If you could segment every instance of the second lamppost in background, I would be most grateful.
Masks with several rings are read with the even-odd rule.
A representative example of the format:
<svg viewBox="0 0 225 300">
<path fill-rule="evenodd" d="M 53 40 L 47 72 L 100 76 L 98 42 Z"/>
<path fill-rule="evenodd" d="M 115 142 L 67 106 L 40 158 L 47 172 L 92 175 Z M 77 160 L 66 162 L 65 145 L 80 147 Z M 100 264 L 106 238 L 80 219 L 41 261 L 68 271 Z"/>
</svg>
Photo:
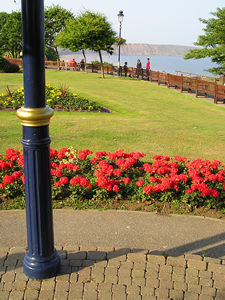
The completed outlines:
<svg viewBox="0 0 225 300">
<path fill-rule="evenodd" d="M 124 15 L 122 10 L 120 10 L 118 14 L 119 28 L 119 39 L 121 39 L 121 31 L 123 19 Z M 119 42 L 118 51 L 118 76 L 120 76 L 120 44 Z"/>
</svg>

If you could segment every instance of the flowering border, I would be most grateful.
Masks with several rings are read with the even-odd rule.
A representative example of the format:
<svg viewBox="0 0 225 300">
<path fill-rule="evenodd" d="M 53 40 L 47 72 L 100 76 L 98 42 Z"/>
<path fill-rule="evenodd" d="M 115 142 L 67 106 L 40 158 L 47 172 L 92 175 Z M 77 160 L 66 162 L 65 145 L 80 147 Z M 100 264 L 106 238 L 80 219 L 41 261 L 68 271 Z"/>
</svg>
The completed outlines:
<svg viewBox="0 0 225 300">
<path fill-rule="evenodd" d="M 76 201 L 80 203 L 87 200 L 92 201 L 106 201 L 110 199 L 127 199 L 151 203 L 155 201 L 168 202 L 177 201 L 192 206 L 200 207 L 217 208 L 224 211 L 225 185 L 225 168 L 220 161 L 216 160 L 213 161 L 198 159 L 191 161 L 185 157 L 177 156 L 171 158 L 167 156 L 155 155 L 152 162 L 143 162 L 144 153 L 138 152 L 125 153 L 122 149 L 114 152 L 99 151 L 94 153 L 88 149 L 79 151 L 71 147 L 58 150 L 50 149 L 52 191 L 53 199 L 57 201 L 72 203 Z M 23 152 L 12 149 L 7 149 L 4 156 L 0 154 L 0 192 L 2 203 L 2 209 L 5 199 L 9 201 L 15 198 L 24 199 L 24 185 L 25 183 L 24 172 Z"/>
</svg>

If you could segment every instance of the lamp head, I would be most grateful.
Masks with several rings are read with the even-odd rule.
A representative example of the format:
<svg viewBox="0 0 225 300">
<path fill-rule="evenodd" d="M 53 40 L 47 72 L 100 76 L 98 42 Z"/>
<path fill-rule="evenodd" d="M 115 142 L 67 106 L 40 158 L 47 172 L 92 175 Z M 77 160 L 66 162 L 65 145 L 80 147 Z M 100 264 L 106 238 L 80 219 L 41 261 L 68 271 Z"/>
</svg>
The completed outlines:
<svg viewBox="0 0 225 300">
<path fill-rule="evenodd" d="M 124 15 L 122 10 L 120 10 L 117 16 L 118 16 L 118 19 L 119 23 L 122 23 Z"/>
</svg>

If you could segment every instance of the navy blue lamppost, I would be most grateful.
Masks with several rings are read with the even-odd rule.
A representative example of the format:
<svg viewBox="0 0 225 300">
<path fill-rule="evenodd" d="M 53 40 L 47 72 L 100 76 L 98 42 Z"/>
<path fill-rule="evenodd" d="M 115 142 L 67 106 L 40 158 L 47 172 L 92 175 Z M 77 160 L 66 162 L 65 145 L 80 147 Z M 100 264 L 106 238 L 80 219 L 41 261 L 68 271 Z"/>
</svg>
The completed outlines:
<svg viewBox="0 0 225 300">
<path fill-rule="evenodd" d="M 120 10 L 118 14 L 119 28 L 119 39 L 121 39 L 121 32 L 123 19 L 124 15 L 122 10 Z M 120 76 L 120 42 L 119 40 L 118 51 L 118 66 L 117 75 Z"/>
<path fill-rule="evenodd" d="M 23 127 L 23 137 L 22 142 L 24 150 L 25 195 L 26 199 L 27 235 L 28 249 L 23 261 L 24 273 L 29 277 L 39 279 L 49 278 L 55 276 L 59 270 L 60 259 L 54 247 L 53 224 L 51 195 L 50 172 L 50 154 L 49 147 L 50 143 L 49 130 L 49 121 L 53 114 L 53 110 L 45 105 L 45 63 L 44 40 L 44 0 L 22 0 L 22 16 L 23 38 L 23 61 L 24 83 L 25 104 L 17 111 L 17 115 L 20 119 Z"/>
</svg>

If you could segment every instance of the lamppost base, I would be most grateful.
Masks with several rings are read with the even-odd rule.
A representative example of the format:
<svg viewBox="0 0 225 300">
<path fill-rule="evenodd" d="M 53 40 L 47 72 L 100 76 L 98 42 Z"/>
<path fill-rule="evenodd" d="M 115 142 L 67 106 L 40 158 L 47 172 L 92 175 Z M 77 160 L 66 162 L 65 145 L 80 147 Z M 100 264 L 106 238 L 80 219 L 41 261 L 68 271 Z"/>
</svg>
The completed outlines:
<svg viewBox="0 0 225 300">
<path fill-rule="evenodd" d="M 55 250 L 51 256 L 45 257 L 41 257 L 29 256 L 28 251 L 26 254 L 23 261 L 24 274 L 31 278 L 40 279 L 45 279 L 50 278 L 56 276 L 59 270 L 60 264 L 60 258 L 56 250 Z"/>
</svg>

